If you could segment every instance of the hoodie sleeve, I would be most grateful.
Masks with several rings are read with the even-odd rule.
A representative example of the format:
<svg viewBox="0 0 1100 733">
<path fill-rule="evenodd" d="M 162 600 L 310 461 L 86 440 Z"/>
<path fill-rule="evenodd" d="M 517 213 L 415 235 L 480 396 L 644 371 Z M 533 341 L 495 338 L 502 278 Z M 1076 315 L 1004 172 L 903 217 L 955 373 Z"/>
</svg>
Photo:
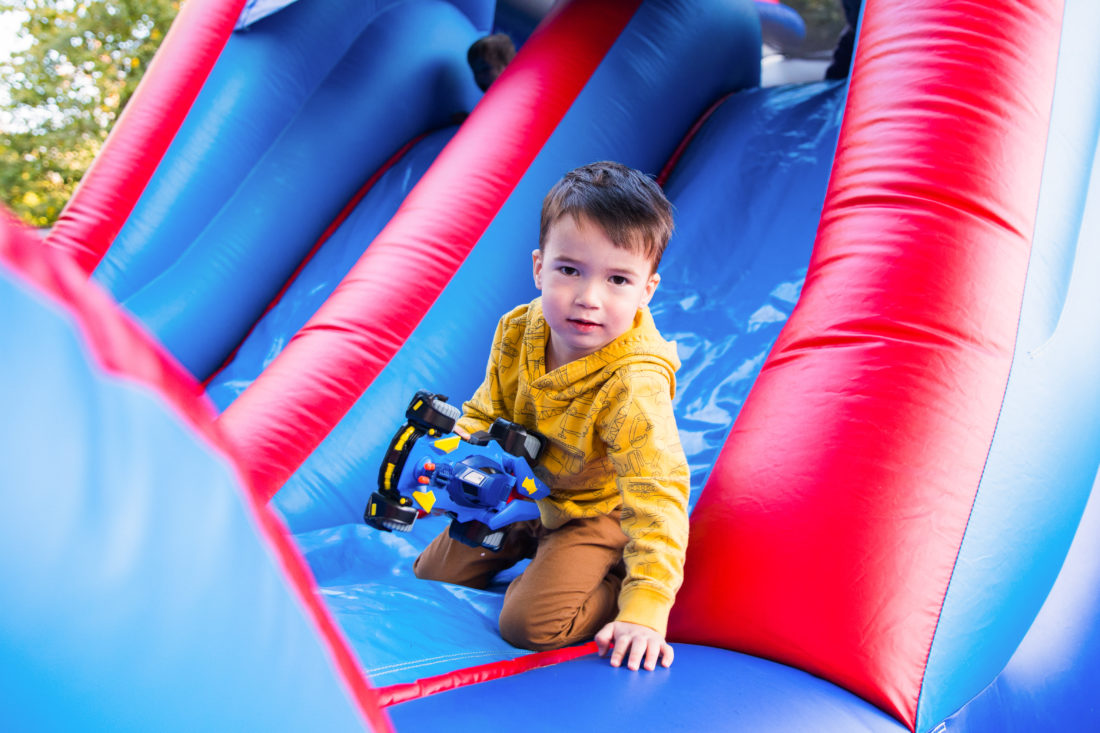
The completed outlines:
<svg viewBox="0 0 1100 733">
<path fill-rule="evenodd" d="M 502 416 L 493 406 L 503 404 L 503 398 L 499 371 L 502 351 L 502 345 L 505 333 L 507 316 L 500 318 L 494 335 L 489 359 L 484 380 L 470 399 L 463 404 L 463 415 L 455 425 L 465 430 L 471 435 L 479 431 L 488 430 L 497 417 Z"/>
<path fill-rule="evenodd" d="M 687 504 L 689 489 L 689 470 L 679 438 L 672 406 L 672 382 L 668 371 L 650 364 L 623 367 L 608 385 L 606 418 L 598 426 L 616 474 L 616 483 L 623 505 L 621 525 L 628 538 L 624 551 L 626 574 L 620 594 L 618 620 L 645 625 L 665 635 L 669 614 L 681 583 L 688 536 Z"/>
</svg>

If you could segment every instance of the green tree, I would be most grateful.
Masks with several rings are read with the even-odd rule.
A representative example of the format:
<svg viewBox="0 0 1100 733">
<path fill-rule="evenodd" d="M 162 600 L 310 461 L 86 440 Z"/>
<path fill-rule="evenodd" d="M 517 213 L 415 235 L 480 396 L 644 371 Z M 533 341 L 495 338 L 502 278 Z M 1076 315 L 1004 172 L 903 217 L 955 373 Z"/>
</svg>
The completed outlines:
<svg viewBox="0 0 1100 733">
<path fill-rule="evenodd" d="M 7 58 L 0 58 L 0 79 L 6 87 L 0 139 L 0 193 L 6 205 L 32 226 L 47 226 L 55 220 L 102 145 L 110 129 L 125 106 L 179 8 L 182 0 L 0 0 L 0 12 L 18 12 L 26 15 L 21 32 L 30 47 Z"/>
<path fill-rule="evenodd" d="M 847 24 L 840 0 L 781 0 L 788 6 L 799 12 L 806 25 L 806 38 L 798 49 L 789 49 L 790 54 L 798 54 L 815 55 L 832 51 L 841 32 Z"/>
</svg>

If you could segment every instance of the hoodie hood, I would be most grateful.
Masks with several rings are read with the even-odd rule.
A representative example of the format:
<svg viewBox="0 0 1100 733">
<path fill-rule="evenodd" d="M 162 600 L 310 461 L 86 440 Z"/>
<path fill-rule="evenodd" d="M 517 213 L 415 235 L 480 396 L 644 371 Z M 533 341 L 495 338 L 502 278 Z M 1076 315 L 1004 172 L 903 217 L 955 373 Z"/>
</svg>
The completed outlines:
<svg viewBox="0 0 1100 733">
<path fill-rule="evenodd" d="M 527 331 L 535 347 L 526 349 L 527 373 L 532 376 L 530 387 L 543 393 L 544 397 L 558 401 L 570 401 L 580 395 L 600 388 L 609 377 L 624 366 L 648 366 L 666 374 L 670 387 L 670 398 L 675 396 L 675 373 L 680 366 L 675 343 L 665 340 L 657 330 L 648 307 L 644 306 L 636 313 L 631 328 L 602 348 L 585 357 L 570 362 L 549 373 L 545 373 L 545 347 L 548 341 L 549 329 L 541 308 L 541 298 L 536 298 L 527 308 Z"/>
</svg>

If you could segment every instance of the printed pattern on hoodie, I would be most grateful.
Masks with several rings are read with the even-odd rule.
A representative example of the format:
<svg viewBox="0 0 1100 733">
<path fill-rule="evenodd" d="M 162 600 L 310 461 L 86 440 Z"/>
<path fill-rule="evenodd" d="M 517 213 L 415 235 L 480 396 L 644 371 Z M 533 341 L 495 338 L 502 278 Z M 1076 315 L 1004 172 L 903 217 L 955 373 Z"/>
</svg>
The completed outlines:
<svg viewBox="0 0 1100 733">
<path fill-rule="evenodd" d="M 647 308 L 640 309 L 628 331 L 598 351 L 545 374 L 545 352 L 549 330 L 541 310 L 540 298 L 503 315 L 497 328 L 484 382 L 466 404 L 459 425 L 471 433 L 487 429 L 495 418 L 503 417 L 545 434 L 549 441 L 535 471 L 551 488 L 551 496 L 539 502 L 543 524 L 552 530 L 573 519 L 608 514 L 621 507 L 621 526 L 628 539 L 623 555 L 627 571 L 619 598 L 618 620 L 646 625 L 665 634 L 668 616 L 682 579 L 688 532 L 687 505 L 690 475 L 676 427 L 672 406 L 678 362 L 674 345 L 662 339 Z"/>
</svg>

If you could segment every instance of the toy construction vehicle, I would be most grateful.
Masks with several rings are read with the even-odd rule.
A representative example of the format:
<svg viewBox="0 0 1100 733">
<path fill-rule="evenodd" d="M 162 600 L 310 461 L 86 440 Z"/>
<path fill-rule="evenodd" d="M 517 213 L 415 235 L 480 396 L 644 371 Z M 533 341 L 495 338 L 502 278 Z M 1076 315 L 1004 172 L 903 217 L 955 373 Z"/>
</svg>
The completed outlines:
<svg viewBox="0 0 1100 733">
<path fill-rule="evenodd" d="M 451 433 L 460 414 L 458 408 L 446 402 L 447 397 L 418 390 L 406 411 L 406 422 L 396 433 L 388 448 L 379 473 L 379 490 L 372 493 L 363 516 L 368 525 L 388 531 L 409 531 L 417 517 L 429 514 L 451 516 L 450 536 L 470 546 L 499 551 L 504 535 L 504 528 L 511 523 L 537 518 L 540 514 L 535 500 L 549 495 L 549 489 L 533 474 L 529 462 L 536 460 L 545 443 L 544 437 L 515 423 L 499 418 L 487 432 L 475 433 L 468 442 Z"/>
</svg>

